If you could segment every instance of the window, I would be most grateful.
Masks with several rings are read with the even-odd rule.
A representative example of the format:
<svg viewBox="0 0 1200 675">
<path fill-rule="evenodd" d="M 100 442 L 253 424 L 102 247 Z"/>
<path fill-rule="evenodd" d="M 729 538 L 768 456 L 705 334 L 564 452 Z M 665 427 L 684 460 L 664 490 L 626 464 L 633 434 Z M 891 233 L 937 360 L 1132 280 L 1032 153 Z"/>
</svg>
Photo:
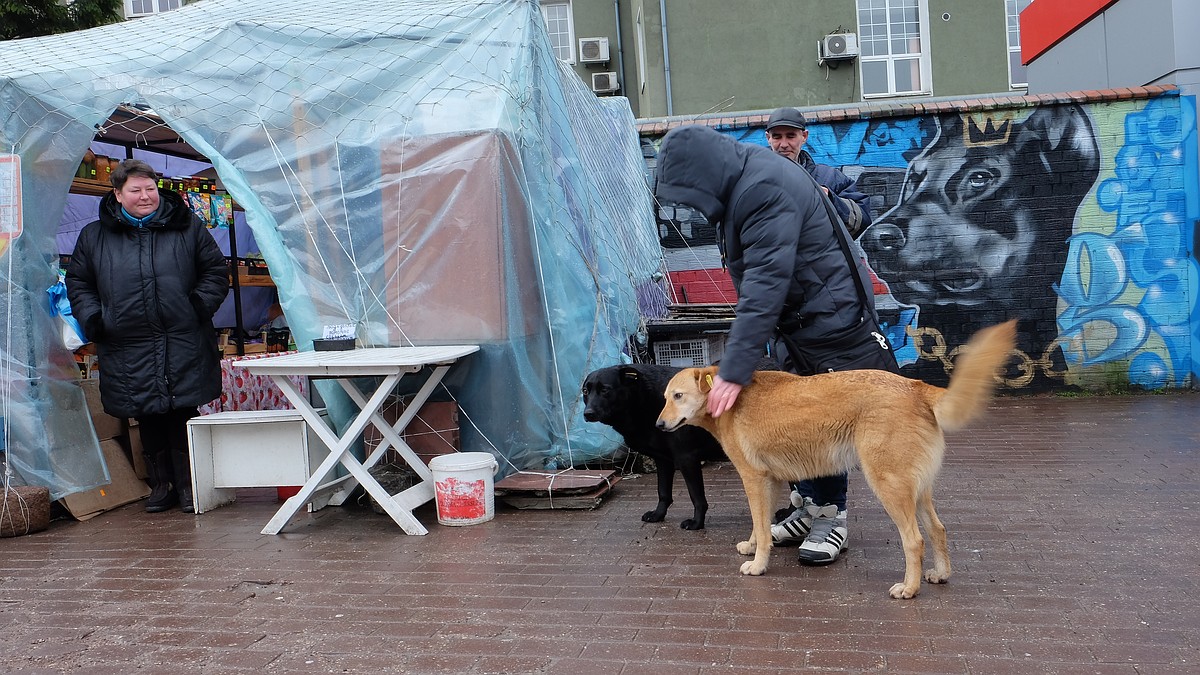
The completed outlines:
<svg viewBox="0 0 1200 675">
<path fill-rule="evenodd" d="M 925 94 L 932 92 L 927 40 L 928 30 L 928 15 L 927 0 L 857 0 L 860 49 L 860 67 L 863 97 L 915 94 Z"/>
<path fill-rule="evenodd" d="M 542 2 L 541 8 L 552 47 L 557 58 L 568 63 L 574 63 L 574 31 L 570 2 Z"/>
<path fill-rule="evenodd" d="M 149 15 L 179 9 L 183 3 L 183 0 L 123 0 L 125 18 Z"/>
<path fill-rule="evenodd" d="M 1010 87 L 1014 89 L 1027 88 L 1027 79 L 1026 68 L 1021 62 L 1021 51 L 1019 17 L 1020 12 L 1030 5 L 1033 0 L 1005 0 L 1006 6 L 1007 27 L 1008 67 Z"/>
</svg>

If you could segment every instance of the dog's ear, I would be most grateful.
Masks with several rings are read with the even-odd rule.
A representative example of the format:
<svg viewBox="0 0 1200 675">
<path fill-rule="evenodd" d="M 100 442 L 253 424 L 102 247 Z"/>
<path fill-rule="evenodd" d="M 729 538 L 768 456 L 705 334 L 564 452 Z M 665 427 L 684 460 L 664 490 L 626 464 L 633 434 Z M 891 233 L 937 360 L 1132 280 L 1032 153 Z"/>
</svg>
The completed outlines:
<svg viewBox="0 0 1200 675">
<path fill-rule="evenodd" d="M 706 394 L 713 388 L 713 379 L 718 371 L 717 367 L 710 366 L 708 367 L 695 369 L 695 376 L 698 388 L 701 393 Z"/>
<path fill-rule="evenodd" d="M 1061 166 L 1070 166 L 1072 171 L 1089 172 L 1096 171 L 1099 163 L 1099 153 L 1091 121 L 1084 109 L 1077 105 L 1063 106 L 1039 106 L 1020 125 L 1016 140 L 1019 147 L 1029 143 L 1041 143 L 1039 158 L 1051 172 L 1057 172 Z"/>
</svg>

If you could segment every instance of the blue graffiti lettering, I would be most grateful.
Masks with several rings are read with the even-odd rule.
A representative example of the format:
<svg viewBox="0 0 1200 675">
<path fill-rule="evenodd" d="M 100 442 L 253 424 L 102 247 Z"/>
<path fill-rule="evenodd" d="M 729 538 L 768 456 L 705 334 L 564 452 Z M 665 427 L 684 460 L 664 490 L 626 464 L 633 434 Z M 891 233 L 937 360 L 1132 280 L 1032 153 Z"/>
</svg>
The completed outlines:
<svg viewBox="0 0 1200 675">
<path fill-rule="evenodd" d="M 1066 273 L 1056 290 L 1069 307 L 1059 315 L 1060 338 L 1072 345 L 1067 361 L 1086 367 L 1127 358 L 1129 382 L 1149 387 L 1178 386 L 1186 376 L 1196 374 L 1195 339 L 1188 333 L 1196 318 L 1197 263 L 1188 252 L 1190 234 L 1184 178 L 1186 144 L 1194 143 L 1195 125 L 1179 111 L 1180 98 L 1164 97 L 1149 101 L 1142 111 L 1125 116 L 1125 142 L 1115 156 L 1114 177 L 1103 181 L 1095 192 L 1098 207 L 1116 215 L 1112 234 L 1082 233 L 1071 237 Z"/>
</svg>

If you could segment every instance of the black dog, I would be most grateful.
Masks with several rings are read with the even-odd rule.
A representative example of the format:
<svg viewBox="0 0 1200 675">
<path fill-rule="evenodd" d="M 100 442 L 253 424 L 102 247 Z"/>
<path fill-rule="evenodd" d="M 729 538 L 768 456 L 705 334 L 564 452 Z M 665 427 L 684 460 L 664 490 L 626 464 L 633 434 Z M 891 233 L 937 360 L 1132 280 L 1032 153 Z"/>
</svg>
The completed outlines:
<svg viewBox="0 0 1200 675">
<path fill-rule="evenodd" d="M 643 522 L 662 522 L 672 501 L 672 484 L 676 468 L 683 475 L 694 510 L 692 518 L 681 521 L 680 527 L 687 530 L 703 530 L 708 504 L 705 497 L 701 467 L 702 460 L 724 459 L 719 445 L 709 433 L 697 427 L 687 426 L 670 434 L 656 428 L 656 421 L 665 404 L 664 391 L 669 380 L 680 368 L 647 364 L 633 364 L 601 368 L 587 375 L 582 386 L 585 420 L 607 424 L 621 434 L 627 447 L 634 452 L 653 458 L 657 465 L 658 504 L 655 509 L 642 515 Z"/>
</svg>

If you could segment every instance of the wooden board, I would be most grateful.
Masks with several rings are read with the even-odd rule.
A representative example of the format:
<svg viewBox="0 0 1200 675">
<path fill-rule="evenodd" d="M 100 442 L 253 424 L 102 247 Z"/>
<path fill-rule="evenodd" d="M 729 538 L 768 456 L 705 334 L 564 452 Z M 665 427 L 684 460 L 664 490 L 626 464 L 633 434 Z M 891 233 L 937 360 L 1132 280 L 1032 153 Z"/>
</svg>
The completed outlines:
<svg viewBox="0 0 1200 675">
<path fill-rule="evenodd" d="M 595 509 L 611 492 L 616 483 L 620 481 L 620 475 L 614 470 L 594 470 L 571 469 L 560 472 L 526 472 L 510 475 L 495 484 L 496 498 L 511 506 L 521 509 Z"/>
</svg>

